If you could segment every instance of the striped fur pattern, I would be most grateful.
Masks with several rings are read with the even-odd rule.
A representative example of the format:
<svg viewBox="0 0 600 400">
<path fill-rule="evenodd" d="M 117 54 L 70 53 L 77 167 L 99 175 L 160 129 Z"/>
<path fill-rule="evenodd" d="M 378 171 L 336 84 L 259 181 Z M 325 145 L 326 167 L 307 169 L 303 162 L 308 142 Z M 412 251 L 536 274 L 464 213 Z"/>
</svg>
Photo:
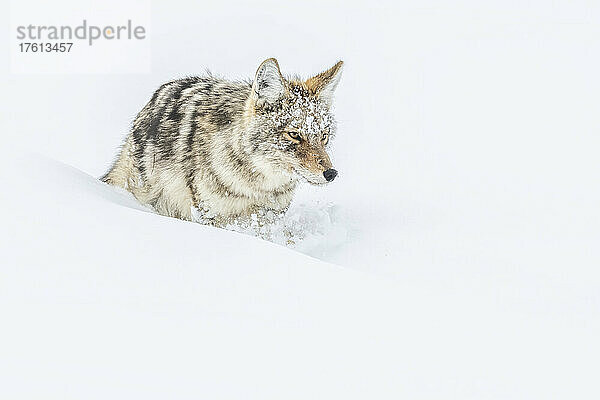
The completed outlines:
<svg viewBox="0 0 600 400">
<path fill-rule="evenodd" d="M 275 59 L 268 59 L 260 65 L 252 82 L 232 82 L 209 75 L 175 80 L 162 85 L 138 114 L 115 162 L 102 180 L 107 183 L 127 189 L 142 203 L 153 207 L 159 214 L 213 224 L 223 224 L 238 216 L 246 216 L 259 210 L 284 211 L 288 208 L 300 178 L 316 185 L 325 184 L 324 171 L 333 168 L 327 150 L 329 140 L 335 133 L 335 123 L 331 110 L 332 95 L 341 74 L 342 62 L 338 62 L 334 67 L 310 79 L 284 78 Z"/>
</svg>

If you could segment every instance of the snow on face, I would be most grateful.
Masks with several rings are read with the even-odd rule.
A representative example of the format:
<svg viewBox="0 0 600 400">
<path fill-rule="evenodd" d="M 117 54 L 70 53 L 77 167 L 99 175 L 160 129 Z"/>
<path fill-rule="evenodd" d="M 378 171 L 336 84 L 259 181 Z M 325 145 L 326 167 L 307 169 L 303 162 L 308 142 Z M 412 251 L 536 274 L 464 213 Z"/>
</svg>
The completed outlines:
<svg viewBox="0 0 600 400">
<path fill-rule="evenodd" d="M 328 108 L 324 103 L 308 93 L 304 88 L 295 85 L 290 88 L 288 97 L 282 101 L 282 109 L 274 113 L 271 117 L 278 127 L 290 130 L 297 131 L 305 137 L 309 142 L 320 141 L 323 134 L 333 134 L 335 129 L 335 121 Z"/>
</svg>

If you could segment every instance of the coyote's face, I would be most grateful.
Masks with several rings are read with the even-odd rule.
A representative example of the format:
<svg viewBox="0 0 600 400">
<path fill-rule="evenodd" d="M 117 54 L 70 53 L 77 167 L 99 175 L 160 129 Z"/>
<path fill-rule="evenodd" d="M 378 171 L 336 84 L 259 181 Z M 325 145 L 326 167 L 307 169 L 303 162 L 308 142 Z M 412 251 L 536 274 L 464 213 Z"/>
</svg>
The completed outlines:
<svg viewBox="0 0 600 400">
<path fill-rule="evenodd" d="M 251 121 L 251 141 L 254 155 L 263 158 L 276 169 L 300 176 L 313 184 L 324 184 L 333 180 L 337 174 L 326 151 L 331 138 L 335 135 L 336 125 L 331 110 L 332 95 L 340 77 L 342 62 L 338 62 L 333 68 L 305 81 L 293 79 L 289 80 L 282 78 L 276 59 L 268 59 L 259 66 L 253 86 L 251 97 L 247 106 Z"/>
</svg>

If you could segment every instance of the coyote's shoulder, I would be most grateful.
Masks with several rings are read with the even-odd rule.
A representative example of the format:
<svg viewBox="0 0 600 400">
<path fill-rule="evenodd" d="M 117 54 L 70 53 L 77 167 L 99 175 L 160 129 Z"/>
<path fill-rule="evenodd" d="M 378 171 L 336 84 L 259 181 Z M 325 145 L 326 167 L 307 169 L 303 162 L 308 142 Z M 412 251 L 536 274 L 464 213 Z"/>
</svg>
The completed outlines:
<svg viewBox="0 0 600 400">
<path fill-rule="evenodd" d="M 232 82 L 209 75 L 201 77 L 188 77 L 163 84 L 135 118 L 132 128 L 113 166 L 102 179 L 107 183 L 126 188 L 142 203 L 152 206 L 159 213 L 184 219 L 200 219 L 212 222 L 252 212 L 260 207 L 280 211 L 288 207 L 300 176 L 314 184 L 322 184 L 332 180 L 336 175 L 326 151 L 329 139 L 335 132 L 335 123 L 330 109 L 333 91 L 339 79 L 342 63 L 306 81 L 283 78 L 275 59 L 268 59 L 260 65 L 253 82 Z"/>
</svg>

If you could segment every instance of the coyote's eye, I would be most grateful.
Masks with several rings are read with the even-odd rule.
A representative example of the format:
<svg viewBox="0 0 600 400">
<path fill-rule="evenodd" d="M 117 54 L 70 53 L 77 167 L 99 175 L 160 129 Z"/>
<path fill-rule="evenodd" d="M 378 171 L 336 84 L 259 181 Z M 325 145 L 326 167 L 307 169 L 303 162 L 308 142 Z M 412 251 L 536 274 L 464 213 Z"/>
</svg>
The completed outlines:
<svg viewBox="0 0 600 400">
<path fill-rule="evenodd" d="M 288 139 L 294 142 L 299 143 L 301 140 L 301 136 L 299 132 L 295 131 L 286 131 L 285 134 L 287 135 Z"/>
</svg>

